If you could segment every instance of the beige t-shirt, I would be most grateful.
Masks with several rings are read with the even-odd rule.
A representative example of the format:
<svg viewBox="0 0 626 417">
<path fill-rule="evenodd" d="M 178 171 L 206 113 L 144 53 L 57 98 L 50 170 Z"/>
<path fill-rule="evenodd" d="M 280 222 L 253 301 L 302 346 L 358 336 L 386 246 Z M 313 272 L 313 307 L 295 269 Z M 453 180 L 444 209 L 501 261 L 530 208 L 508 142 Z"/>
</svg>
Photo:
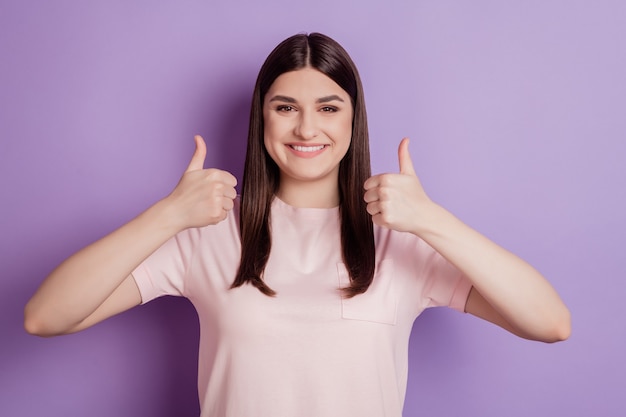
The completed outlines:
<svg viewBox="0 0 626 417">
<path fill-rule="evenodd" d="M 199 377 L 198 385 L 202 416 L 248 417 L 253 416 L 291 417 L 401 417 L 407 382 L 409 337 L 414 319 L 428 306 L 448 306 L 463 311 L 471 284 L 458 270 L 416 236 L 375 226 L 377 268 L 374 280 L 367 292 L 344 300 L 337 289 L 348 285 L 349 277 L 341 256 L 339 209 L 309 209 L 295 208 L 275 198 L 271 210 L 272 248 L 263 279 L 278 294 L 269 298 L 251 285 L 230 289 L 240 261 L 240 242 L 238 228 L 239 202 L 225 221 L 213 226 L 185 230 L 167 242 L 133 272 L 144 303 L 163 295 L 177 295 L 189 298 L 198 312 L 200 327 Z"/>
</svg>

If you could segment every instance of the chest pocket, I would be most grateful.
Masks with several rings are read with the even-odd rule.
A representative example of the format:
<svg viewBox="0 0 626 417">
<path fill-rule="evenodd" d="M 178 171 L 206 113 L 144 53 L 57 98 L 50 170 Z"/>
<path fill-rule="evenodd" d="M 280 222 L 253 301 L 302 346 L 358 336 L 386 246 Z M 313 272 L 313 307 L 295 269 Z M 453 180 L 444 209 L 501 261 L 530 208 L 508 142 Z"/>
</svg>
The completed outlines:
<svg viewBox="0 0 626 417">
<path fill-rule="evenodd" d="M 372 283 L 366 292 L 351 298 L 342 298 L 342 318 L 347 319 L 367 321 L 392 325 L 396 324 L 397 317 L 398 303 L 397 285 L 394 285 L 393 272 L 393 260 L 388 259 L 380 262 L 374 276 Z M 350 285 L 349 275 L 344 263 L 338 263 L 337 266 L 339 281 L 341 288 L 346 287 Z"/>
</svg>

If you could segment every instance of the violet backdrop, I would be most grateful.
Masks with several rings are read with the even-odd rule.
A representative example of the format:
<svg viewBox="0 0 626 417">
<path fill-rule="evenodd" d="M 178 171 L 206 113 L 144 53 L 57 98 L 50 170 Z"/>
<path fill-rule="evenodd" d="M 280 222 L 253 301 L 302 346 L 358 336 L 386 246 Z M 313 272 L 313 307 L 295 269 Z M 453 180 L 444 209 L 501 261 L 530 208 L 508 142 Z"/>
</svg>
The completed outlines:
<svg viewBox="0 0 626 417">
<path fill-rule="evenodd" d="M 0 416 L 197 416 L 196 369 L 198 332 L 196 314 L 185 299 L 164 298 L 122 314 L 82 333 L 46 340 L 27 335 L 22 328 L 22 307 L 44 277 L 68 255 L 127 221 L 173 188 L 193 152 L 193 134 L 201 133 L 209 143 L 207 165 L 227 169 L 241 178 L 250 96 L 259 65 L 277 42 L 297 32 L 321 31 L 335 38 L 347 48 L 361 71 L 368 107 L 374 172 L 397 171 L 397 145 L 404 135 L 412 138 L 410 148 L 417 171 L 430 196 L 489 237 L 527 259 L 548 277 L 573 312 L 573 334 L 568 342 L 550 345 L 525 341 L 471 317 L 443 309 L 430 310 L 416 321 L 410 347 L 410 374 L 404 416 L 536 417 L 559 416 L 624 416 L 626 329 L 622 303 L 626 289 L 623 235 L 626 230 L 626 3 L 621 1 L 327 1 L 306 2 L 189 0 L 19 1 L 0 0 L 0 323 Z"/>
</svg>

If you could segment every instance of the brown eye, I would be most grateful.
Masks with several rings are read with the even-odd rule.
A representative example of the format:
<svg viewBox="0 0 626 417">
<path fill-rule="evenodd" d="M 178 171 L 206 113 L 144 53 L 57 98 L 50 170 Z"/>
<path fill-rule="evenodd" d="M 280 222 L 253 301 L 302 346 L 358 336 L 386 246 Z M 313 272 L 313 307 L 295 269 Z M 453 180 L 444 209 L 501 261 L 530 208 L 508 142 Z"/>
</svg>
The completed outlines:
<svg viewBox="0 0 626 417">
<path fill-rule="evenodd" d="M 325 106 L 321 108 L 322 113 L 323 112 L 336 112 L 338 109 L 335 107 L 329 106 Z"/>
<path fill-rule="evenodd" d="M 278 106 L 277 107 L 277 111 L 282 112 L 288 112 L 296 110 L 291 106 L 289 105 L 280 105 Z"/>
</svg>

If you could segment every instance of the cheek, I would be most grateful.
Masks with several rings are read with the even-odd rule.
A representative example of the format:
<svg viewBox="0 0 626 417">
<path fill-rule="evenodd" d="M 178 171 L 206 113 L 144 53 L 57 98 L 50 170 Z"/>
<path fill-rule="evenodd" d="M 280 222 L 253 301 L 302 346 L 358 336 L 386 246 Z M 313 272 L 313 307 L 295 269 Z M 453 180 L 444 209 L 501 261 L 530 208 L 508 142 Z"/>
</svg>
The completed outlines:
<svg viewBox="0 0 626 417">
<path fill-rule="evenodd" d="M 264 135 L 266 142 L 271 140 L 280 138 L 285 132 L 288 128 L 286 121 L 276 117 L 266 116 L 264 119 Z"/>
<path fill-rule="evenodd" d="M 271 122 L 266 120 L 264 123 L 263 136 L 263 141 L 265 146 L 268 150 L 268 152 L 271 147 L 271 144 L 276 135 L 275 136 L 274 127 L 275 127 Z"/>
<path fill-rule="evenodd" d="M 346 147 L 350 143 L 352 135 L 352 118 L 347 118 L 340 121 L 335 127 L 335 132 L 337 137 L 346 142 Z"/>
<path fill-rule="evenodd" d="M 278 150 L 279 148 L 281 135 L 279 127 L 276 123 L 266 118 L 267 122 L 264 125 L 263 136 L 263 140 L 264 148 L 271 158 L 273 160 L 276 162 L 279 151 Z"/>
</svg>

